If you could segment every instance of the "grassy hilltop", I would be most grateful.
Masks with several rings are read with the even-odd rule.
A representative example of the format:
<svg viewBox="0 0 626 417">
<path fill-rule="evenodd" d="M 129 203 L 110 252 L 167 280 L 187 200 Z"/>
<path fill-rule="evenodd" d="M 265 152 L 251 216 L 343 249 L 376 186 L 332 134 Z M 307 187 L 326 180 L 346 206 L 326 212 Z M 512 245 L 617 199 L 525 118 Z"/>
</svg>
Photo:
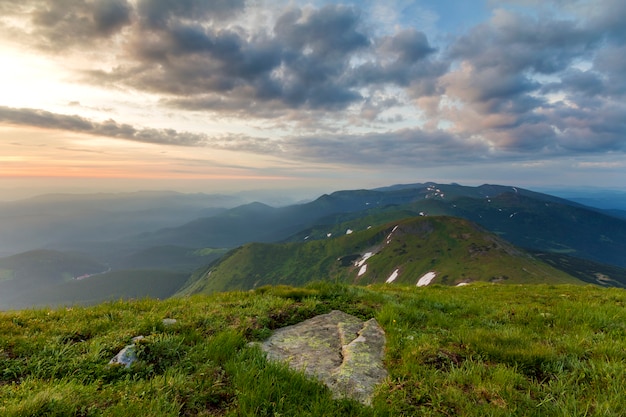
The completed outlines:
<svg viewBox="0 0 626 417">
<path fill-rule="evenodd" d="M 254 291 L 176 298 L 163 301 L 139 300 L 54 310 L 46 309 L 0 313 L 0 415 L 5 416 L 377 416 L 512 416 L 568 416 L 587 415 L 618 416 L 626 407 L 623 390 L 626 385 L 626 290 L 586 286 L 502 285 L 476 283 L 466 287 L 379 285 L 369 287 L 316 283 L 303 288 L 263 287 Z M 280 364 L 266 362 L 259 349 L 247 344 L 267 337 L 272 330 L 337 308 L 365 319 L 375 317 L 387 333 L 386 364 L 391 375 L 378 389 L 371 408 L 349 400 L 334 400 L 326 387 Z M 138 361 L 130 369 L 107 366 L 108 361 L 136 335 L 147 336 L 138 344 Z M 171 327 L 163 324 L 164 317 L 178 320 Z"/>
<path fill-rule="evenodd" d="M 467 220 L 444 216 L 406 218 L 379 226 L 362 226 L 349 234 L 343 232 L 341 236 L 325 239 L 277 244 L 251 243 L 234 250 L 209 267 L 196 271 L 181 292 L 182 294 L 207 293 L 218 291 L 254 289 L 259 286 L 280 284 L 299 285 L 318 279 L 356 284 L 384 283 L 394 274 L 393 284 L 401 283 L 415 285 L 424 274 L 435 273 L 434 283 L 453 285 L 484 281 L 524 284 L 535 283 L 582 283 L 581 281 L 545 263 Z"/>
</svg>

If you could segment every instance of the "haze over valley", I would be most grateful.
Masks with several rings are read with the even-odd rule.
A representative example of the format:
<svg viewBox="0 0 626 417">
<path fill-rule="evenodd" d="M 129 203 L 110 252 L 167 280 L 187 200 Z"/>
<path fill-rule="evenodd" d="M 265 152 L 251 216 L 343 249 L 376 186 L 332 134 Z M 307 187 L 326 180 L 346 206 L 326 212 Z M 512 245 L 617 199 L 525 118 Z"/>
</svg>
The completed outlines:
<svg viewBox="0 0 626 417">
<path fill-rule="evenodd" d="M 278 206 L 255 202 L 244 202 L 237 196 L 153 192 L 87 195 L 51 195 L 0 204 L 1 248 L 5 255 L 0 260 L 0 309 L 48 305 L 91 304 L 111 299 L 149 296 L 165 298 L 178 294 L 255 288 L 267 284 L 303 285 L 320 279 L 358 284 L 378 282 L 416 284 L 424 274 L 432 274 L 429 284 L 464 285 L 479 281 L 502 283 L 542 283 L 575 282 L 606 286 L 626 287 L 626 220 L 618 210 L 586 206 L 576 202 L 513 186 L 491 185 L 471 187 L 454 184 L 417 183 L 366 190 L 345 190 L 322 195 L 308 202 Z M 398 227 L 402 243 L 390 238 Z M 392 239 L 399 247 L 386 249 Z"/>
</svg>

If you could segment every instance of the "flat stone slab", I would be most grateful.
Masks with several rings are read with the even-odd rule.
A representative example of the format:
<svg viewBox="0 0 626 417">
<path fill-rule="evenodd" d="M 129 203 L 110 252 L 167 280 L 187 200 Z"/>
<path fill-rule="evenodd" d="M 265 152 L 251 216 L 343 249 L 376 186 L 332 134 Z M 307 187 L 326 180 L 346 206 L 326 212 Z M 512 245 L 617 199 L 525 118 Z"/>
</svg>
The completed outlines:
<svg viewBox="0 0 626 417">
<path fill-rule="evenodd" d="M 303 371 L 308 375 L 318 378 L 332 390 L 336 397 L 349 397 L 366 404 L 370 404 L 376 386 L 389 375 L 383 363 L 385 344 L 385 333 L 374 318 L 364 322 L 356 317 L 340 311 L 335 310 L 327 314 L 320 315 L 295 325 L 289 326 L 276 330 L 271 337 L 260 345 L 267 354 L 268 359 L 287 362 L 292 369 Z"/>
</svg>

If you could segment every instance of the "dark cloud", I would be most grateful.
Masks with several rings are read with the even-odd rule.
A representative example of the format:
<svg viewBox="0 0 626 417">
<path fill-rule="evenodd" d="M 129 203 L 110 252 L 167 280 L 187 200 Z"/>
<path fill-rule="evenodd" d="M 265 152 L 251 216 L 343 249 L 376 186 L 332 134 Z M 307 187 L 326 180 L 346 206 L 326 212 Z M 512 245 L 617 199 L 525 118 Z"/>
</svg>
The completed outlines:
<svg viewBox="0 0 626 417">
<path fill-rule="evenodd" d="M 593 69 L 599 73 L 598 77 L 602 79 L 604 88 L 602 94 L 615 99 L 623 101 L 626 95 L 626 42 L 620 45 L 608 45 L 597 52 L 594 61 Z"/>
<path fill-rule="evenodd" d="M 369 38 L 359 31 L 360 16 L 354 9 L 342 6 L 331 6 L 305 12 L 299 9 L 293 9 L 279 17 L 272 34 L 259 33 L 252 35 L 239 28 L 215 28 L 198 21 L 183 19 L 185 13 L 167 2 L 143 2 L 139 8 L 140 13 L 146 14 L 149 5 L 161 16 L 168 16 L 158 27 L 136 31 L 131 53 L 137 62 L 150 63 L 115 69 L 109 73 L 90 73 L 98 82 L 107 80 L 157 92 L 180 96 L 171 102 L 197 109 L 204 104 L 206 108 L 219 111 L 235 108 L 253 109 L 257 103 L 281 104 L 283 108 L 342 109 L 361 99 L 361 95 L 346 76 L 350 63 L 350 56 L 369 46 Z"/>
<path fill-rule="evenodd" d="M 182 146 L 196 146 L 204 144 L 208 138 L 204 135 L 177 131 L 169 129 L 139 129 L 127 124 L 121 124 L 111 120 L 97 122 L 75 115 L 64 115 L 35 109 L 13 108 L 0 106 L 0 122 L 11 124 L 34 126 L 42 128 L 63 130 L 101 136 L 151 143 L 168 144 Z"/>
<path fill-rule="evenodd" d="M 596 45 L 602 38 L 601 34 L 588 29 L 575 22 L 567 20 L 538 19 L 515 14 L 500 10 L 494 16 L 490 22 L 478 26 L 454 42 L 448 51 L 452 58 L 471 61 L 474 67 L 478 69 L 496 68 L 502 73 L 529 71 L 538 74 L 552 74 L 565 69 L 576 59 L 590 58 Z"/>
<path fill-rule="evenodd" d="M 588 98 L 604 94 L 607 89 L 603 79 L 600 73 L 593 71 L 583 71 L 573 68 L 565 71 L 562 75 L 559 82 L 551 83 L 547 83 L 543 85 L 541 90 L 544 94 L 548 93 L 561 92 L 578 93 L 584 95 L 585 98 Z"/>
<path fill-rule="evenodd" d="M 395 35 L 386 37 L 381 40 L 379 51 L 384 55 L 393 55 L 397 56 L 397 62 L 408 64 L 412 64 L 427 57 L 437 50 L 430 45 L 425 34 L 415 29 L 404 29 Z"/>
<path fill-rule="evenodd" d="M 273 117 L 280 117 L 286 111 L 297 109 L 307 111 L 341 111 L 363 103 L 369 98 L 365 95 L 391 84 L 408 88 L 412 97 L 437 94 L 436 80 L 448 66 L 431 58 L 437 50 L 429 42 L 425 34 L 414 29 L 401 30 L 395 35 L 376 40 L 367 30 L 361 13 L 355 6 L 329 5 L 319 8 L 291 8 L 278 14 L 273 28 L 244 28 L 227 22 L 246 10 L 244 0 L 233 1 L 223 0 L 141 0 L 134 4 L 125 0 L 26 0 L 20 12 L 30 14 L 36 43 L 43 49 L 58 50 L 77 45 L 86 46 L 100 41 L 128 26 L 116 45 L 124 48 L 116 51 L 120 65 L 103 69 L 92 69 L 84 72 L 81 79 L 98 84 L 137 89 L 165 95 L 163 102 L 173 104 L 179 108 L 200 109 L 227 112 L 247 110 L 252 115 L 261 114 L 266 117 L 273 111 Z"/>
<path fill-rule="evenodd" d="M 597 107 L 590 107 L 586 108 L 569 106 L 564 103 L 557 103 L 548 113 L 549 120 L 557 128 L 559 133 L 556 143 L 558 147 L 567 152 L 597 152 L 626 151 L 626 106 L 621 103 L 602 104 Z"/>
<path fill-rule="evenodd" d="M 392 36 L 386 36 L 379 40 L 375 53 L 377 58 L 363 64 L 352 71 L 351 78 L 360 86 L 377 85 L 396 85 L 406 88 L 413 98 L 435 95 L 439 93 L 437 86 L 438 78 L 448 70 L 449 63 L 438 60 L 434 57 L 436 49 L 430 45 L 425 34 L 414 29 L 405 29 Z"/>
<path fill-rule="evenodd" d="M 442 163 L 472 163 L 483 158 L 487 151 L 485 144 L 462 137 L 442 130 L 430 131 L 416 129 L 405 129 L 383 133 L 373 133 L 362 135 L 344 134 L 320 136 L 311 136 L 293 137 L 285 141 L 282 145 L 286 155 L 292 156 L 297 159 L 320 162 L 343 163 L 358 165 L 369 165 L 406 167 L 435 166 Z"/>
<path fill-rule="evenodd" d="M 626 20 L 626 2 L 619 0 L 604 0 L 600 4 L 593 8 L 593 12 L 590 18 L 590 27 L 597 32 L 606 34 L 608 41 L 623 45 L 626 41 L 626 26 L 624 23 Z"/>
<path fill-rule="evenodd" d="M 129 3 L 125 0 L 95 0 L 93 8 L 93 18 L 96 30 L 98 33 L 109 34 L 130 23 L 131 13 L 132 9 Z"/>
<path fill-rule="evenodd" d="M 131 23 L 132 7 L 127 0 L 52 0 L 48 1 L 38 0 L 22 2 L 15 9 L 16 14 L 29 15 L 33 26 L 33 39 L 39 47 L 51 51 L 62 50 L 77 45 L 85 45 L 108 36 Z"/>
<path fill-rule="evenodd" d="M 154 27 L 165 27 L 172 21 L 187 20 L 212 22 L 231 18 L 235 16 L 244 9 L 245 4 L 245 0 L 139 0 L 137 8 L 142 21 L 149 26 Z"/>
<path fill-rule="evenodd" d="M 369 45 L 369 38 L 359 30 L 360 21 L 358 12 L 353 8 L 340 5 L 329 5 L 306 14 L 301 9 L 294 9 L 282 15 L 278 20 L 274 28 L 276 35 L 290 51 L 298 55 L 310 48 L 310 55 L 318 59 L 333 59 L 342 58 L 354 51 Z"/>
</svg>

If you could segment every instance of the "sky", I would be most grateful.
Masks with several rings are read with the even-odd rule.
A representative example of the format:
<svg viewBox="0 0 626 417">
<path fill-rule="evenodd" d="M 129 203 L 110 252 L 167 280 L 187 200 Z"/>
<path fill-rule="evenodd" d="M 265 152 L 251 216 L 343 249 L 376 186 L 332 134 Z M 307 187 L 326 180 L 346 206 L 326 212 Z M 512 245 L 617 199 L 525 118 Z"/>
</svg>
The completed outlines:
<svg viewBox="0 0 626 417">
<path fill-rule="evenodd" d="M 437 181 L 474 185 L 489 183 L 534 187 L 563 186 L 626 187 L 626 8 L 624 0 L 372 0 L 351 1 L 245 0 L 0 0 L 0 201 L 36 193 L 163 189 L 191 192 L 222 192 L 246 190 L 281 190 L 291 193 L 376 187 L 398 183 Z"/>
</svg>

